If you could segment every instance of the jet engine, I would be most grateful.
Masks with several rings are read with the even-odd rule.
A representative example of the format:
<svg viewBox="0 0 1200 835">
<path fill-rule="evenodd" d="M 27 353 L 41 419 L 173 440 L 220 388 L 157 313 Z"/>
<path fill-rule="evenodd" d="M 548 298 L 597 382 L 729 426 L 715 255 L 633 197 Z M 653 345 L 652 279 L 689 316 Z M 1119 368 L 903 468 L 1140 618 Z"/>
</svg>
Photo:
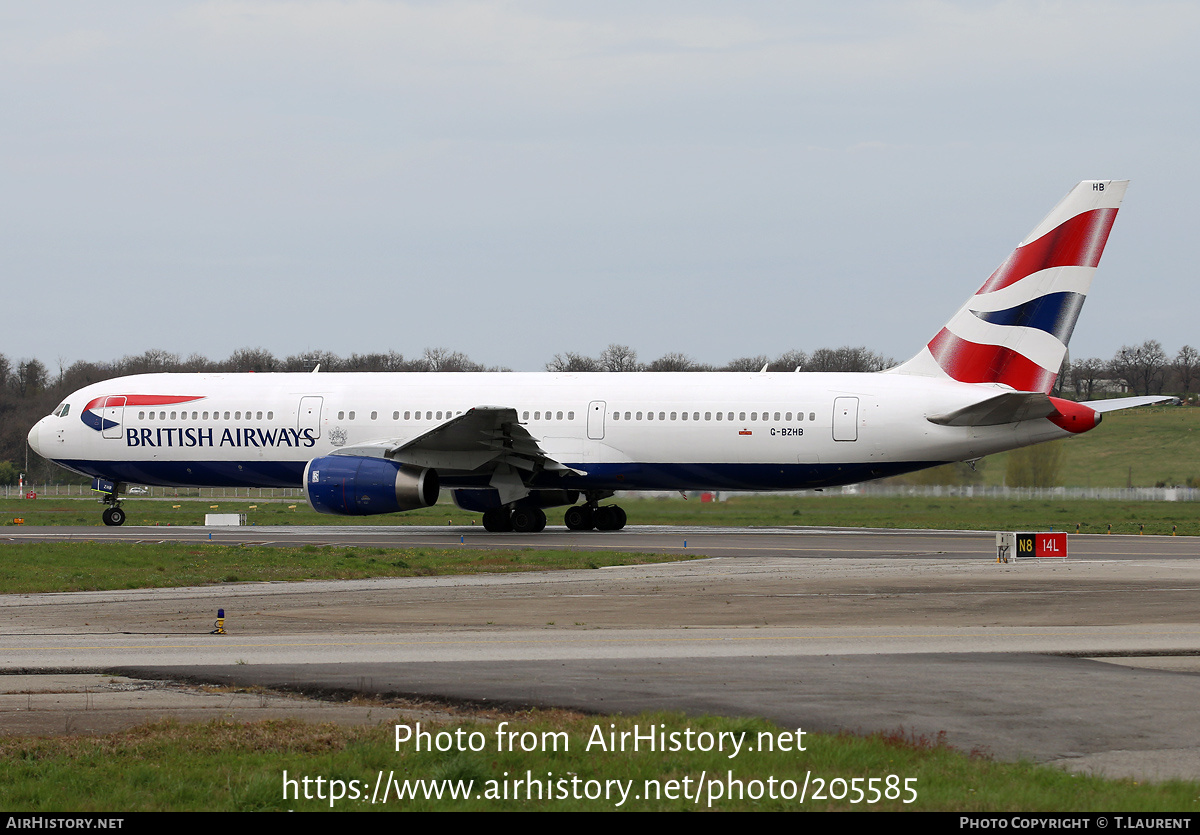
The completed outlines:
<svg viewBox="0 0 1200 835">
<path fill-rule="evenodd" d="M 433 505 L 438 500 L 440 485 L 436 471 L 381 458 L 331 455 L 309 461 L 304 473 L 304 490 L 310 505 L 319 512 L 340 515 L 372 515 L 417 509 Z"/>
</svg>

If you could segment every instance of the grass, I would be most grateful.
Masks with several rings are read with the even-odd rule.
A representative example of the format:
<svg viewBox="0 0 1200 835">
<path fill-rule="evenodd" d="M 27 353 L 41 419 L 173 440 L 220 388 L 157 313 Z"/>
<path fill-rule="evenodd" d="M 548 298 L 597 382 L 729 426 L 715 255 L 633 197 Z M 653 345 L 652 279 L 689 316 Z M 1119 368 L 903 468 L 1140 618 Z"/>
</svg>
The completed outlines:
<svg viewBox="0 0 1200 835">
<path fill-rule="evenodd" d="M 1142 407 L 1105 414 L 1100 427 L 1071 439 L 1053 442 L 1062 446 L 1064 454 L 1061 476 L 1061 485 L 1071 487 L 1108 487 L 1183 486 L 1191 479 L 1200 487 L 1200 407 Z M 1002 453 L 985 458 L 982 468 L 983 484 L 1004 485 L 1008 453 Z"/>
<path fill-rule="evenodd" d="M 803 734 L 804 751 L 745 750 L 769 739 L 797 748 L 795 733 L 762 720 L 664 714 L 589 716 L 563 711 L 536 711 L 517 714 L 492 714 L 488 719 L 421 724 L 421 729 L 450 750 L 417 750 L 413 741 L 398 744 L 394 725 L 343 727 L 287 721 L 191 724 L 159 722 L 109 736 L 0 740 L 0 809 L 23 812 L 370 810 L 612 810 L 842 811 L 865 810 L 1080 812 L 1195 812 L 1200 788 L 1194 781 L 1150 784 L 1075 775 L 1026 763 L 1009 764 L 953 750 L 940 739 L 916 738 L 902 731 L 865 737 Z M 379 781 L 471 781 L 467 800 L 394 799 L 373 805 L 370 800 Z M 651 729 L 677 734 L 680 751 L 607 750 L 597 740 L 636 728 L 644 734 Z M 687 750 L 687 730 L 694 742 L 745 734 L 741 752 Z M 535 750 L 500 750 L 497 721 L 503 721 Z M 917 798 L 904 804 L 906 777 Z M 805 801 L 780 795 L 799 793 L 807 781 Z M 861 800 L 850 786 L 860 777 Z M 543 789 L 540 800 L 527 775 Z M 599 797 L 577 799 L 571 795 L 589 793 Z M 814 796 L 823 783 L 825 800 Z M 344 798 L 330 802 L 331 789 Z M 628 796 L 619 806 L 621 787 Z"/>
<path fill-rule="evenodd" d="M 1200 508 L 1193 502 L 1120 501 L 1060 499 L 1018 500 L 954 497 L 878 497 L 829 493 L 810 493 L 792 496 L 730 495 L 726 501 L 705 503 L 692 499 L 621 498 L 632 525 L 723 526 L 817 526 L 975 530 L 1061 530 L 1100 533 L 1135 533 L 1200 535 Z M 467 526 L 480 517 L 443 504 L 410 513 L 385 515 L 358 520 L 318 514 L 303 504 L 291 511 L 286 504 L 221 501 L 221 512 L 245 512 L 248 525 L 316 525 L 335 524 Z M 99 506 L 86 500 L 52 499 L 0 501 L 0 519 L 11 525 L 14 518 L 22 518 L 25 525 L 99 525 Z M 151 500 L 126 502 L 130 525 L 201 525 L 209 502 L 173 503 Z M 557 510 L 548 512 L 552 526 L 563 524 Z"/>
<path fill-rule="evenodd" d="M 292 581 L 322 579 L 355 579 L 596 568 L 611 566 L 686 560 L 687 556 L 641 553 L 519 549 L 468 549 L 396 548 L 227 546 L 210 544 L 69 542 L 32 544 L 0 543 L 0 593 L 8 594 L 192 586 L 245 581 Z"/>
</svg>

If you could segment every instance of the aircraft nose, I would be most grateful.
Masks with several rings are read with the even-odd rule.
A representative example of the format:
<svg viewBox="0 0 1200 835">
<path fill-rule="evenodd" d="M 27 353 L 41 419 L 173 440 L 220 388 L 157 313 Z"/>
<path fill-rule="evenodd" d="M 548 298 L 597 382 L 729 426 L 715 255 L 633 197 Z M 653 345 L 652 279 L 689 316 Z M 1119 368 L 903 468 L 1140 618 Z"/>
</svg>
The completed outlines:
<svg viewBox="0 0 1200 835">
<path fill-rule="evenodd" d="M 42 428 L 45 422 L 45 418 L 42 418 L 33 426 L 29 433 L 27 438 L 30 446 L 39 456 L 43 456 L 40 443 L 40 437 Z"/>
</svg>

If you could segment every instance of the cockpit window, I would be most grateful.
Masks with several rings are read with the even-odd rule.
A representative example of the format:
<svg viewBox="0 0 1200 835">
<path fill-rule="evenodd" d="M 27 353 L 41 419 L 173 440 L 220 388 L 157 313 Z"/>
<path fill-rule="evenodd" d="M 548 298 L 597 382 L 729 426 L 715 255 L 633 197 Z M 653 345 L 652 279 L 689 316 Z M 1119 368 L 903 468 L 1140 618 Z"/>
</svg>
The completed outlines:
<svg viewBox="0 0 1200 835">
<path fill-rule="evenodd" d="M 69 403 L 63 402 L 53 411 L 52 415 L 59 417 L 63 417 L 67 415 L 69 411 Z"/>
</svg>

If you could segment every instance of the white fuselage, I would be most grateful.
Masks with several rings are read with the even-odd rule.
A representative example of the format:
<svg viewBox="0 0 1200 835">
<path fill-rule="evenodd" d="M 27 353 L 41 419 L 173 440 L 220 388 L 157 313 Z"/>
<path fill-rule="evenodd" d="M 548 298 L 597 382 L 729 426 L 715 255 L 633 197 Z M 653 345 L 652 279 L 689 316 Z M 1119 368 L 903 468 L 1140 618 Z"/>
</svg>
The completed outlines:
<svg viewBox="0 0 1200 835">
<path fill-rule="evenodd" d="M 348 447 L 388 440 L 402 444 L 477 406 L 510 407 L 547 456 L 577 472 L 540 475 L 536 486 L 581 489 L 797 489 L 855 482 L 983 455 L 1070 435 L 1044 418 L 996 426 L 943 426 L 926 419 L 971 405 L 1006 390 L 995 386 L 885 373 L 454 373 L 154 374 L 107 380 L 76 392 L 32 429 L 29 440 L 38 453 L 78 472 L 115 482 L 188 486 L 300 486 L 306 462 Z M 447 486 L 485 486 L 491 474 L 446 468 L 440 473 Z"/>
</svg>

